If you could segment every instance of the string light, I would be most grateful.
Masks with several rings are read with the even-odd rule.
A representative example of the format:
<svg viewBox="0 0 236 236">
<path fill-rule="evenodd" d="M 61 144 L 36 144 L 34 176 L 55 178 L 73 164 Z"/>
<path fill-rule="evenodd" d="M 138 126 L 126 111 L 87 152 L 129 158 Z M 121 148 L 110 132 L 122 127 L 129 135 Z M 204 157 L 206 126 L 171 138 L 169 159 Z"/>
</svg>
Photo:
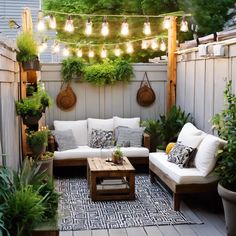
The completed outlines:
<svg viewBox="0 0 236 236">
<path fill-rule="evenodd" d="M 170 18 L 169 17 L 165 17 L 163 23 L 163 28 L 165 29 L 169 29 L 170 27 Z"/>
<path fill-rule="evenodd" d="M 181 22 L 180 31 L 185 32 L 187 32 L 189 30 L 188 27 L 188 23 L 185 18 L 184 16 Z"/>
<path fill-rule="evenodd" d="M 114 51 L 115 56 L 119 57 L 121 55 L 121 51 L 118 45 L 117 45 Z"/>
<path fill-rule="evenodd" d="M 121 35 L 123 36 L 127 36 L 129 33 L 129 25 L 126 18 L 124 18 L 124 19 L 121 26 Z"/>
<path fill-rule="evenodd" d="M 107 17 L 104 16 L 101 30 L 101 33 L 104 37 L 108 35 L 109 33 L 109 28 L 107 20 Z"/>
<path fill-rule="evenodd" d="M 153 39 L 151 43 L 151 47 L 154 51 L 155 50 L 158 48 L 158 44 L 156 39 Z"/>
<path fill-rule="evenodd" d="M 94 52 L 92 48 L 90 48 L 89 51 L 88 56 L 89 58 L 93 58 L 94 56 Z"/>
<path fill-rule="evenodd" d="M 38 47 L 39 54 L 40 53 L 41 53 L 46 50 L 47 46 L 47 40 L 45 39 L 43 39 L 41 43 Z"/>
<path fill-rule="evenodd" d="M 162 51 L 166 51 L 166 42 L 165 44 L 164 40 L 162 40 L 160 46 L 160 50 Z"/>
<path fill-rule="evenodd" d="M 148 41 L 146 40 L 142 40 L 141 48 L 143 49 L 147 49 L 148 47 Z"/>
<path fill-rule="evenodd" d="M 70 54 L 70 52 L 68 48 L 66 46 L 63 50 L 63 56 L 68 57 Z"/>
<path fill-rule="evenodd" d="M 51 14 L 49 17 L 49 27 L 52 29 L 56 29 L 56 18 Z"/>
<path fill-rule="evenodd" d="M 104 47 L 101 52 L 101 58 L 106 58 L 107 56 L 107 51 Z"/>
<path fill-rule="evenodd" d="M 72 33 L 74 30 L 73 20 L 71 16 L 69 15 L 66 21 L 66 23 L 64 29 L 66 31 L 70 33 Z"/>
<path fill-rule="evenodd" d="M 126 45 L 126 51 L 129 55 L 130 54 L 134 52 L 134 50 L 133 46 L 131 42 L 128 42 Z"/>
<path fill-rule="evenodd" d="M 144 22 L 143 33 L 146 35 L 150 35 L 151 33 L 151 28 L 148 16 L 146 19 L 146 22 Z"/>
<path fill-rule="evenodd" d="M 86 23 L 85 32 L 86 35 L 89 36 L 92 34 L 92 22 L 90 17 L 89 17 Z"/>
<path fill-rule="evenodd" d="M 45 24 L 43 16 L 43 12 L 40 10 L 38 13 L 38 17 L 37 30 L 41 32 L 42 31 L 44 31 L 46 27 L 45 28 Z"/>
<path fill-rule="evenodd" d="M 81 48 L 78 48 L 77 52 L 77 56 L 80 57 L 84 56 L 83 55 L 83 52 Z"/>
<path fill-rule="evenodd" d="M 59 53 L 60 51 L 60 46 L 58 42 L 54 41 L 53 45 L 52 46 L 52 53 Z"/>
</svg>

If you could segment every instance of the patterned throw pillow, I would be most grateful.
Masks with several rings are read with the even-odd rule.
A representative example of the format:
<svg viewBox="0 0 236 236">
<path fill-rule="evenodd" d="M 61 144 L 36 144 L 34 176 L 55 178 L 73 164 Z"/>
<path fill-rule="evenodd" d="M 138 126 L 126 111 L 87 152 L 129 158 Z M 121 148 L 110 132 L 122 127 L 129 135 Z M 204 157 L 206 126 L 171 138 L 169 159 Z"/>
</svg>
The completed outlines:
<svg viewBox="0 0 236 236">
<path fill-rule="evenodd" d="M 102 148 L 110 146 L 112 146 L 113 142 L 113 132 L 111 131 L 107 131 L 99 129 L 92 129 L 90 141 L 90 147 L 95 148 Z"/>
<path fill-rule="evenodd" d="M 52 133 L 54 136 L 58 146 L 58 151 L 63 151 L 67 150 L 74 149 L 78 148 L 76 141 L 71 129 L 67 130 L 56 130 L 52 131 Z"/>
<path fill-rule="evenodd" d="M 169 161 L 176 164 L 180 167 L 182 168 L 185 167 L 189 167 L 187 166 L 190 162 L 190 158 L 191 159 L 194 157 L 190 155 L 196 152 L 196 150 L 195 149 L 184 145 L 178 142 L 177 142 L 170 152 L 168 156 L 168 161 Z"/>
</svg>

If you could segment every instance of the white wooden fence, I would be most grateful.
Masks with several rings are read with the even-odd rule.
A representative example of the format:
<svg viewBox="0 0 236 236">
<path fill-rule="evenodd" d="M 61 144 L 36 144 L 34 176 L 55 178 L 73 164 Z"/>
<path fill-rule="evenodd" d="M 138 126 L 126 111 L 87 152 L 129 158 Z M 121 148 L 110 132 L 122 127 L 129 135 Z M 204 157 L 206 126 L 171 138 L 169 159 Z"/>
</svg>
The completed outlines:
<svg viewBox="0 0 236 236">
<path fill-rule="evenodd" d="M 198 128 L 205 130 L 207 132 L 212 132 L 210 120 L 214 114 L 222 110 L 224 106 L 224 97 L 223 93 L 228 80 L 233 80 L 233 92 L 236 92 L 236 40 L 221 42 L 221 43 L 225 44 L 225 56 L 220 58 L 209 56 L 205 58 L 199 56 L 198 49 L 179 52 L 177 59 L 177 105 L 181 106 L 183 110 L 191 113 Z"/>
<path fill-rule="evenodd" d="M 17 169 L 20 158 L 20 133 L 19 122 L 15 110 L 15 102 L 18 98 L 18 90 L 19 80 L 18 65 L 16 62 L 16 57 L 15 52 L 2 41 L 0 41 L 0 166 L 2 160 L 1 155 L 6 153 L 6 160 L 7 166 Z"/>
<path fill-rule="evenodd" d="M 43 64 L 41 71 L 41 79 L 45 84 L 46 89 L 54 100 L 54 106 L 46 112 L 46 122 L 51 128 L 52 126 L 53 120 L 68 120 L 87 119 L 88 117 L 99 118 L 109 118 L 116 115 L 122 117 L 141 117 L 141 119 L 157 118 L 161 114 L 165 114 L 166 108 L 166 93 L 167 71 L 166 64 L 155 64 L 148 63 L 144 64 L 133 64 L 134 76 L 132 80 L 129 84 L 120 83 L 112 86 L 104 86 L 100 87 L 89 84 L 86 82 L 73 82 L 72 87 L 77 97 L 77 102 L 75 107 L 70 111 L 66 112 L 59 109 L 56 104 L 56 98 L 61 86 L 61 76 L 60 72 L 61 68 L 61 64 Z M 156 96 L 156 102 L 149 107 L 140 107 L 136 101 L 136 95 L 145 71 L 147 72 L 151 85 L 155 92 Z"/>
</svg>

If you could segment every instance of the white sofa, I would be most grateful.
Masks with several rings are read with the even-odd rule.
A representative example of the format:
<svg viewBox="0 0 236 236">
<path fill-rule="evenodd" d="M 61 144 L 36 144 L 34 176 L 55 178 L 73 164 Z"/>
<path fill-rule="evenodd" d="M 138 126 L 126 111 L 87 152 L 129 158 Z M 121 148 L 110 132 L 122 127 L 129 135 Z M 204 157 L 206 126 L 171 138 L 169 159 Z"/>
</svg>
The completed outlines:
<svg viewBox="0 0 236 236">
<path fill-rule="evenodd" d="M 178 142 L 189 147 L 197 148 L 197 152 L 194 161 L 194 165 L 188 168 L 184 168 L 168 160 L 168 154 L 163 151 L 158 152 L 149 154 L 149 166 L 151 181 L 154 181 L 154 177 L 157 176 L 161 180 L 172 190 L 173 194 L 173 204 L 174 210 L 179 210 L 180 206 L 181 196 L 182 194 L 202 192 L 215 192 L 216 190 L 217 178 L 213 172 L 217 159 L 217 155 L 218 149 L 222 147 L 226 142 L 218 137 L 208 134 L 198 129 L 190 123 L 187 123 L 182 129 L 178 137 L 177 143 Z"/>
<path fill-rule="evenodd" d="M 110 119 L 100 119 L 88 118 L 87 120 L 67 121 L 54 120 L 54 129 L 57 130 L 62 130 L 60 131 L 71 129 L 77 145 L 77 148 L 72 149 L 63 151 L 56 150 L 55 139 L 51 137 L 49 145 L 51 151 L 54 151 L 54 166 L 82 166 L 87 164 L 87 157 L 97 157 L 106 155 L 107 149 L 96 148 L 92 148 L 89 146 L 89 142 L 92 129 L 99 129 L 109 131 L 114 131 L 115 128 L 119 126 L 123 126 L 135 129 L 140 127 L 140 118 L 121 118 L 116 116 Z M 144 164 L 148 165 L 149 152 L 150 144 L 150 139 L 148 135 L 144 133 L 143 138 L 143 145 L 140 147 L 121 147 L 122 152 L 128 157 L 132 164 Z"/>
</svg>

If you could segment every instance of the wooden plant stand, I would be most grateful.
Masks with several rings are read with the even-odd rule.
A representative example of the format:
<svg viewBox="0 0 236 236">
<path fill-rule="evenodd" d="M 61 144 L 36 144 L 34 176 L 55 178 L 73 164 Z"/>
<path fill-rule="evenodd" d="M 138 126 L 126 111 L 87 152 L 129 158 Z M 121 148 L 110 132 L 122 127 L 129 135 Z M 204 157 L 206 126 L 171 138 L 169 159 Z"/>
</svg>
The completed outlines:
<svg viewBox="0 0 236 236">
<path fill-rule="evenodd" d="M 124 157 L 123 164 L 118 165 L 111 162 L 106 162 L 106 160 L 102 158 L 87 158 L 87 179 L 90 190 L 91 199 L 94 201 L 107 200 L 131 200 L 135 199 L 135 170 L 129 161 L 127 157 Z M 101 184 L 104 182 L 111 183 L 106 185 Z M 121 182 L 119 185 L 119 180 Z"/>
</svg>

